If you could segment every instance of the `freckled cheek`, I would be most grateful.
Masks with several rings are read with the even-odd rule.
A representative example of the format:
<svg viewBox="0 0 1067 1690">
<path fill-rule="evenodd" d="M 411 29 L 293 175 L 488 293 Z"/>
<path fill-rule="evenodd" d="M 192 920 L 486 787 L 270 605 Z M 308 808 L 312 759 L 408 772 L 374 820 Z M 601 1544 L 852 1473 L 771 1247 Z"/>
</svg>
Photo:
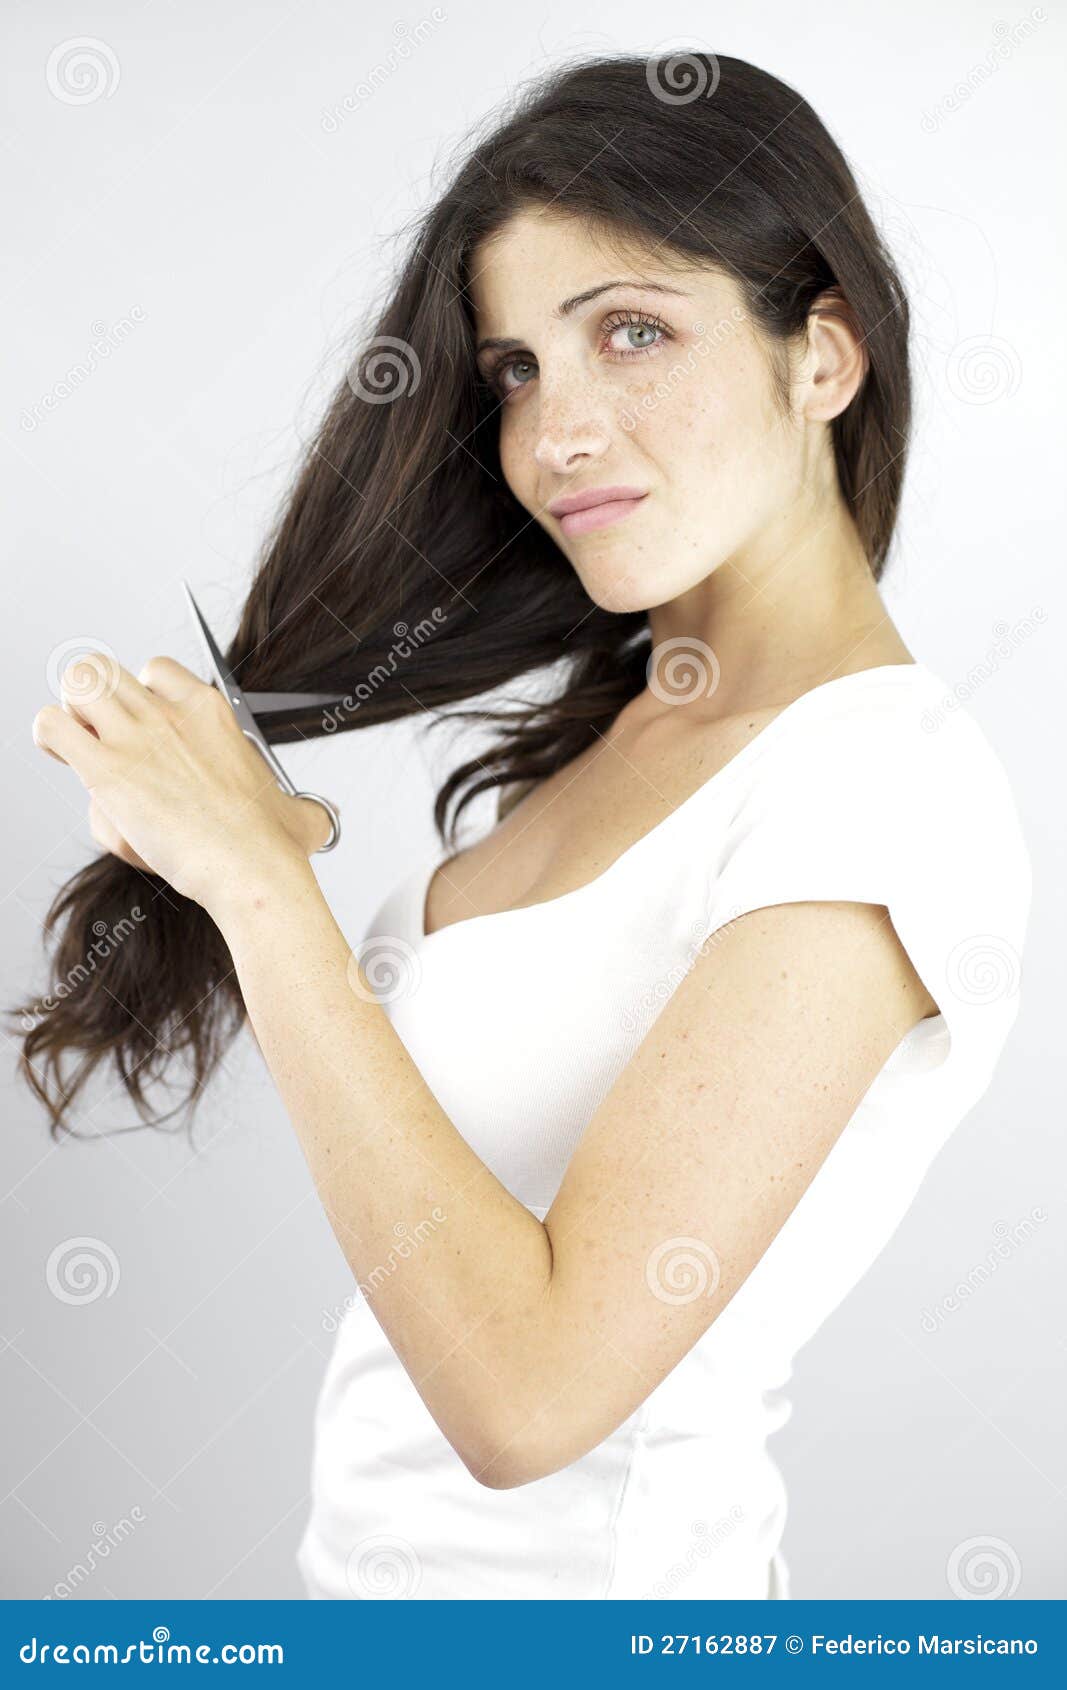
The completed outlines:
<svg viewBox="0 0 1067 1690">
<path fill-rule="evenodd" d="M 628 414 L 627 435 L 654 458 L 679 467 L 687 463 L 699 464 L 706 473 L 712 466 L 726 466 L 734 456 L 739 422 L 726 396 L 704 377 L 684 371 L 680 376 L 668 366 L 654 376 L 650 369 L 641 381 L 631 377 L 624 403 Z"/>
<path fill-rule="evenodd" d="M 536 444 L 536 433 L 532 427 L 513 414 L 503 414 L 500 419 L 498 447 L 501 467 L 508 486 L 519 501 L 529 507 L 536 489 L 538 470 L 534 455 Z"/>
<path fill-rule="evenodd" d="M 771 430 L 763 388 L 766 377 L 745 359 L 718 358 L 688 369 L 684 363 L 662 379 L 648 426 L 662 439 L 666 434 L 685 458 L 698 459 L 706 469 L 716 468 L 724 473 L 748 463 L 754 455 L 767 450 Z"/>
</svg>

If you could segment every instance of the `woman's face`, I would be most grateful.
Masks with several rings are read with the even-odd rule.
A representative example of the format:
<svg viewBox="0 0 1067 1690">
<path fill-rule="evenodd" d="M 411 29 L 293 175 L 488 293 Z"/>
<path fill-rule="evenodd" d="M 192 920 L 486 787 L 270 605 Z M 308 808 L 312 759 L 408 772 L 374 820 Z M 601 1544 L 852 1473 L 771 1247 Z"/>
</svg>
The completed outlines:
<svg viewBox="0 0 1067 1690">
<path fill-rule="evenodd" d="M 779 524 L 785 537 L 803 486 L 803 428 L 787 419 L 776 402 L 765 345 L 759 342 L 734 280 L 720 272 L 675 264 L 667 247 L 655 258 L 552 210 L 519 212 L 475 253 L 470 290 L 475 309 L 479 369 L 490 380 L 499 405 L 500 457 L 505 479 L 518 501 L 547 531 L 572 564 L 593 602 L 616 612 L 654 607 L 674 600 L 730 558 L 743 569 L 746 547 L 763 545 Z M 549 507 L 559 498 L 613 486 L 641 496 L 568 521 Z M 484 347 L 484 341 L 501 339 L 507 347 Z"/>
</svg>

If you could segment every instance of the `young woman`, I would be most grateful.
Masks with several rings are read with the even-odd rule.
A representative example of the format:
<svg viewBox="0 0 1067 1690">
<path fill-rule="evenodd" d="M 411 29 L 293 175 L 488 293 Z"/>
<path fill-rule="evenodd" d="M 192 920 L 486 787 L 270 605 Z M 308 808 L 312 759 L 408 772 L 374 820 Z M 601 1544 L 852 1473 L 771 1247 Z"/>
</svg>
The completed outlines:
<svg viewBox="0 0 1067 1690">
<path fill-rule="evenodd" d="M 687 65 L 622 58 L 581 63 L 541 80 L 466 158 L 420 228 L 392 299 L 338 392 L 263 560 L 228 657 L 244 687 L 337 691 L 338 708 L 275 717 L 272 739 L 338 732 L 485 696 L 524 673 L 548 676 L 543 698 L 503 713 L 498 742 L 447 780 L 434 814 L 445 850 L 391 891 L 354 954 L 332 917 L 307 860 L 327 833 L 322 808 L 282 794 L 220 693 L 165 656 L 133 675 L 101 656 L 76 665 L 33 731 L 90 789 L 93 835 L 107 850 L 56 901 L 58 975 L 83 955 L 89 926 L 150 906 L 112 958 L 26 1035 L 27 1070 L 59 1129 L 93 1067 L 110 1058 L 148 1119 L 146 1088 L 175 1050 L 187 1053 L 198 1090 L 246 1013 L 359 1288 L 342 1319 L 317 1414 L 312 1507 L 298 1558 L 312 1597 L 784 1597 L 785 1490 L 766 1438 L 787 1416 L 791 1361 L 890 1238 L 938 1148 L 987 1086 L 1013 1019 L 1030 888 L 1028 859 L 1005 772 L 978 727 L 892 625 L 878 590 L 899 504 L 909 418 L 907 300 L 838 148 L 796 91 L 742 61 L 693 55 Z M 483 837 L 455 850 L 458 812 L 494 786 L 508 795 Z M 359 873 L 360 814 L 345 839 Z"/>
</svg>

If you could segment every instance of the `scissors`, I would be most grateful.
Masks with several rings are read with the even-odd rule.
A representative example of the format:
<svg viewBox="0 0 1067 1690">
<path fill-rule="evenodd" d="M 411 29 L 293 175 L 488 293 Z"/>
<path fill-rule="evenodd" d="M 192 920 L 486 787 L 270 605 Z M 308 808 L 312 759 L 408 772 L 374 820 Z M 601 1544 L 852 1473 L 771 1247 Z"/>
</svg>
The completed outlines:
<svg viewBox="0 0 1067 1690">
<path fill-rule="evenodd" d="M 270 746 L 256 721 L 255 710 L 283 710 L 338 703 L 336 694 L 243 692 L 225 661 L 187 583 L 184 579 L 182 584 L 197 628 L 203 642 L 216 684 L 231 706 L 242 732 L 256 747 L 270 768 L 280 788 L 292 797 L 307 799 L 320 805 L 326 811 L 332 830 L 326 842 L 315 849 L 319 852 L 330 851 L 338 843 L 341 833 L 340 815 L 335 805 L 322 795 L 298 790 Z"/>
</svg>

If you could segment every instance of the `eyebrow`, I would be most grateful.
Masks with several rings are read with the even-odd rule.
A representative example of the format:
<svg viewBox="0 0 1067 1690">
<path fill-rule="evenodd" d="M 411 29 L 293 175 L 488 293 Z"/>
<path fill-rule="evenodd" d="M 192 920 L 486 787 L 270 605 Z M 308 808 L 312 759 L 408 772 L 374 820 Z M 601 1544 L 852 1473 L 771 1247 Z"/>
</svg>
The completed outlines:
<svg viewBox="0 0 1067 1690">
<path fill-rule="evenodd" d="M 563 300 L 552 315 L 559 320 L 573 313 L 576 309 L 611 289 L 623 287 L 633 287 L 643 291 L 663 293 L 683 297 L 688 297 L 682 290 L 665 284 L 652 283 L 632 278 L 622 278 L 603 283 Z M 475 351 L 479 355 L 488 350 L 509 350 L 522 347 L 525 342 L 511 337 L 492 337 L 480 340 Z"/>
</svg>

